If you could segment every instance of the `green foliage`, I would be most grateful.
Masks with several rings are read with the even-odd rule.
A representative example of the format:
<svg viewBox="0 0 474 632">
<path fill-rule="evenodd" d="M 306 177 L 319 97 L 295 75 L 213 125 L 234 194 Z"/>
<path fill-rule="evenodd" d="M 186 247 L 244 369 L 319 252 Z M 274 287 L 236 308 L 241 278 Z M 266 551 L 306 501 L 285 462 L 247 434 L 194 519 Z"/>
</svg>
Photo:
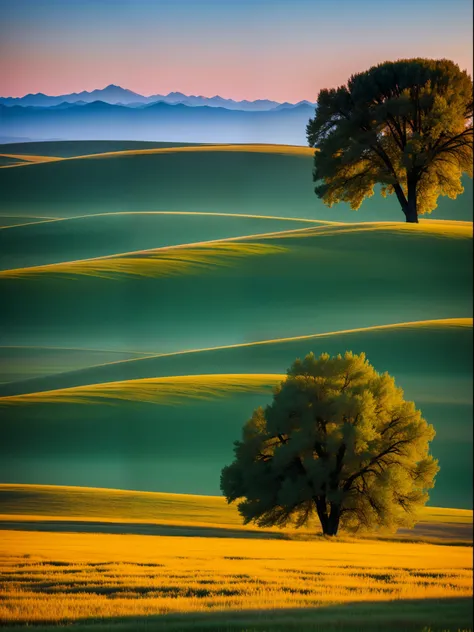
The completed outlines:
<svg viewBox="0 0 474 632">
<path fill-rule="evenodd" d="M 235 442 L 235 461 L 221 472 L 221 488 L 229 503 L 240 499 L 238 509 L 245 523 L 254 522 L 263 527 L 293 523 L 302 527 L 316 511 L 325 534 L 335 535 L 340 524 L 350 530 L 379 528 L 391 531 L 403 526 L 412 527 L 417 518 L 417 510 L 425 504 L 439 468 L 436 461 L 429 453 L 429 443 L 436 434 L 412 402 L 405 401 L 402 391 L 388 373 L 378 374 L 363 355 L 346 352 L 344 356 L 323 354 L 318 358 L 311 354 L 293 364 L 288 371 L 286 380 L 276 388 L 272 403 L 265 408 L 257 408 L 243 429 L 242 440 Z"/>
<path fill-rule="evenodd" d="M 322 90 L 319 94 L 315 118 L 308 122 L 307 133 L 309 145 L 315 147 L 313 179 L 316 183 L 315 192 L 329 206 L 341 201 L 349 203 L 352 209 L 358 209 L 365 198 L 372 196 L 377 183 L 382 184 L 382 196 L 395 193 L 408 222 L 417 222 L 418 215 L 431 212 L 437 205 L 440 194 L 454 199 L 463 192 L 460 176 L 465 172 L 472 178 L 473 142 L 473 86 L 471 77 L 450 60 L 434 60 L 417 58 L 383 63 L 351 77 L 347 84 L 336 89 Z"/>
</svg>

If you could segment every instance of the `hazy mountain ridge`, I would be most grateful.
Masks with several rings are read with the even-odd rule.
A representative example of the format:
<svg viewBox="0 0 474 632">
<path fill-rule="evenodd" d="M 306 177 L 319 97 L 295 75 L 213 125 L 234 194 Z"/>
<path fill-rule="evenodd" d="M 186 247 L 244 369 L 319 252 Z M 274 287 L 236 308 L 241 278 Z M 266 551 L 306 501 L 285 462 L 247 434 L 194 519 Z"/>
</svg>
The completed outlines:
<svg viewBox="0 0 474 632">
<path fill-rule="evenodd" d="M 204 105 L 197 107 L 179 103 L 156 102 L 143 107 L 136 108 L 96 100 L 85 104 L 58 104 L 53 107 L 21 106 L 17 105 L 7 106 L 0 104 L 0 137 L 4 139 L 21 137 L 33 140 L 57 139 L 66 140 L 113 140 L 119 138 L 123 140 L 149 140 L 218 143 L 263 143 L 301 145 L 306 145 L 305 131 L 308 120 L 314 113 L 314 107 L 303 103 L 297 106 L 257 111 L 249 111 Z"/>
<path fill-rule="evenodd" d="M 7 106 L 36 107 L 55 107 L 60 106 L 67 107 L 63 104 L 80 103 L 84 104 L 96 101 L 102 101 L 110 104 L 123 105 L 129 107 L 141 107 L 158 102 L 173 104 L 179 103 L 190 106 L 200 106 L 221 107 L 232 110 L 255 111 L 267 111 L 276 108 L 292 108 L 304 104 L 315 105 L 307 101 L 301 101 L 295 104 L 286 102 L 282 103 L 273 100 L 261 99 L 252 101 L 246 100 L 239 101 L 223 98 L 218 95 L 211 97 L 189 95 L 179 92 L 172 92 L 166 95 L 155 94 L 148 97 L 112 84 L 103 89 L 53 96 L 42 93 L 28 94 L 22 97 L 0 97 L 0 104 Z"/>
</svg>

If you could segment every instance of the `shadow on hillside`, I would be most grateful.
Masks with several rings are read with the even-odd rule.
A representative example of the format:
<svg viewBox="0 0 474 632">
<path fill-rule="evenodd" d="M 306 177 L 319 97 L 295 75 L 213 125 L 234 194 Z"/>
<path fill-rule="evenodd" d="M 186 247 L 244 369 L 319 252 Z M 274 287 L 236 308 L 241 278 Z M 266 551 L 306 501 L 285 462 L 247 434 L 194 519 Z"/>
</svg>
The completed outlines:
<svg viewBox="0 0 474 632">
<path fill-rule="evenodd" d="M 0 520 L 0 530 L 39 531 L 45 531 L 85 533 L 128 534 L 141 535 L 166 536 L 213 537 L 240 538 L 289 539 L 289 536 L 285 533 L 245 529 L 235 529 L 223 527 L 188 526 L 142 523 L 86 521 L 68 520 L 54 520 L 20 521 Z"/>
<path fill-rule="evenodd" d="M 447 599 L 403 600 L 353 603 L 306 608 L 246 611 L 202 612 L 141 617 L 117 617 L 102 619 L 86 619 L 71 625 L 65 622 L 69 629 L 81 632 L 87 630 L 95 632 L 161 631 L 178 632 L 295 632 L 299 631 L 322 632 L 343 631 L 354 632 L 398 632 L 402 630 L 408 632 L 446 632 L 472 629 L 472 618 L 471 599 L 467 598 Z M 64 626 L 34 625 L 35 632 L 51 632 L 56 631 Z M 19 627 L 4 628 L 12 632 Z"/>
<path fill-rule="evenodd" d="M 119 534 L 160 536 L 202 537 L 279 539 L 290 540 L 305 540 L 320 536 L 321 534 L 304 531 L 300 533 L 291 533 L 253 529 L 243 529 L 228 527 L 163 524 L 77 520 L 53 520 L 49 519 L 29 520 L 16 520 L 0 519 L 0 530 L 51 532 Z M 442 544 L 457 544 L 470 545 L 473 540 L 473 523 L 436 523 L 420 522 L 412 529 L 400 529 L 396 535 L 384 537 L 379 535 L 373 537 L 394 541 L 423 541 Z"/>
</svg>

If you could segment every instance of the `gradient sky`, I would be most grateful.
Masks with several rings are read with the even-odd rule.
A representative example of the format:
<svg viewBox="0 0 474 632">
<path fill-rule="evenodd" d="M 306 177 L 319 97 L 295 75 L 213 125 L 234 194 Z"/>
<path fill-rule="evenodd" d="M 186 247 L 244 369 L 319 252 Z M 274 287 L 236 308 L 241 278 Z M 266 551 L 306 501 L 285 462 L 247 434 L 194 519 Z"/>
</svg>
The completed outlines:
<svg viewBox="0 0 474 632">
<path fill-rule="evenodd" d="M 43 92 L 56 95 L 98 88 L 114 83 L 143 94 L 166 94 L 171 91 L 239 99 L 271 98 L 280 101 L 316 100 L 319 89 L 343 84 L 350 75 L 381 61 L 416 56 L 452 59 L 472 75 L 472 0 L 0 0 L 0 96 L 21 96 L 27 93 Z"/>
</svg>

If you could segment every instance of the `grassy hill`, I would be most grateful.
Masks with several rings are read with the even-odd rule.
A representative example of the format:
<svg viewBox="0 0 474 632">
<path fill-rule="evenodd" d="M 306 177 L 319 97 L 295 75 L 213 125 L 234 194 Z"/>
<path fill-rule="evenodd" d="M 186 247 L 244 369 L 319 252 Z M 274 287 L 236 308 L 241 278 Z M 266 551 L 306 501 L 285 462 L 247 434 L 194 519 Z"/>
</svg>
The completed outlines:
<svg viewBox="0 0 474 632">
<path fill-rule="evenodd" d="M 239 437 L 241 426 L 254 408 L 270 400 L 272 387 L 293 360 L 311 351 L 337 353 L 347 350 L 364 351 L 379 371 L 389 371 L 404 389 L 407 398 L 414 400 L 438 432 L 431 449 L 442 465 L 430 502 L 446 506 L 469 507 L 472 502 L 472 400 L 472 368 L 470 352 L 472 345 L 472 320 L 417 323 L 272 341 L 106 362 L 84 369 L 3 385 L 1 404 L 5 440 L 0 448 L 0 478 L 7 482 L 59 483 L 66 479 L 71 484 L 201 493 L 218 493 L 219 469 L 232 459 L 232 441 Z"/>
<path fill-rule="evenodd" d="M 5 306 L 1 317 L 3 338 L 8 346 L 43 346 L 164 353 L 186 349 L 212 347 L 258 340 L 430 319 L 467 317 L 471 315 L 471 225 L 425 222 L 417 226 L 385 223 L 355 225 L 349 230 L 344 225 L 324 226 L 273 235 L 185 245 L 34 267 L 16 268 L 0 272 L 0 285 Z M 58 255 L 49 250 L 46 254 L 52 261 Z M 176 225 L 185 221 L 175 216 Z"/>
<path fill-rule="evenodd" d="M 45 154 L 58 157 L 84 154 L 87 149 L 92 153 L 126 150 L 131 149 L 125 153 L 108 154 L 107 158 L 82 158 L 0 169 L 0 188 L 2 192 L 0 215 L 66 217 L 95 213 L 164 210 L 237 213 L 343 221 L 401 220 L 402 215 L 394 196 L 385 200 L 378 195 L 366 201 L 359 212 L 353 212 L 343 203 L 329 210 L 314 196 L 312 179 L 312 153 L 308 148 L 270 145 L 250 146 L 226 146 L 210 151 L 208 146 L 189 148 L 159 148 L 156 152 L 139 153 L 145 144 L 136 145 L 132 150 L 126 142 L 112 144 L 98 141 L 88 147 L 82 143 L 47 143 Z M 472 181 L 465 180 L 466 193 L 456 200 L 441 198 L 432 218 L 472 220 Z M 41 150 L 40 143 L 32 143 L 32 153 Z M 24 143 L 22 151 L 27 151 L 29 143 Z M 10 146 L 13 154 L 16 147 Z"/>
<path fill-rule="evenodd" d="M 61 219 L 26 219 L 19 225 L 12 225 L 0 231 L 0 247 L 2 254 L 0 269 L 33 266 L 140 251 L 181 244 L 298 229 L 306 227 L 328 225 L 323 221 L 275 217 L 183 212 L 152 211 L 132 213 L 108 213 Z"/>
</svg>

